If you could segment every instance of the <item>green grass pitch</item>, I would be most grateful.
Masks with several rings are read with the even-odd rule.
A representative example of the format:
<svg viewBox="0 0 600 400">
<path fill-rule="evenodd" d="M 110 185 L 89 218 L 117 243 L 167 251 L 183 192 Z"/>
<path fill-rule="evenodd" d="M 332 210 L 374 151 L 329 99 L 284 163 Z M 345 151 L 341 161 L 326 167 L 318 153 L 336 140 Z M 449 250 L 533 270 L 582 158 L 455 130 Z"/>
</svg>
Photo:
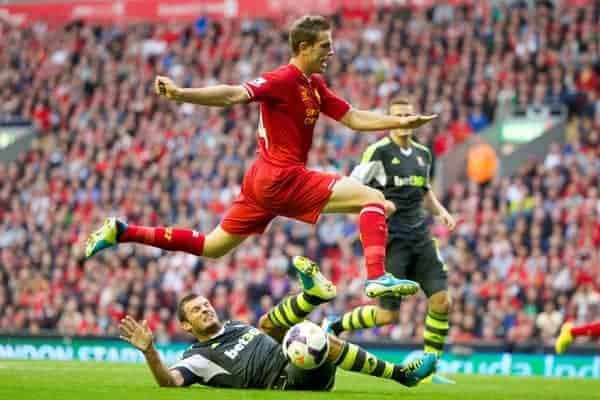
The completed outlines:
<svg viewBox="0 0 600 400">
<path fill-rule="evenodd" d="M 457 385 L 439 385 L 429 384 L 410 389 L 385 380 L 338 371 L 336 386 L 332 392 L 292 392 L 252 390 L 215 389 L 198 386 L 185 389 L 157 388 L 146 366 L 141 364 L 122 364 L 78 362 L 22 361 L 0 360 L 0 399 L 13 400 L 27 399 L 36 400 L 48 399 L 71 400 L 102 400 L 106 399 L 151 400 L 157 399 L 174 400 L 212 399 L 225 400 L 299 399 L 304 400 L 317 399 L 348 400 L 392 399 L 463 400 L 477 399 L 488 400 L 512 400 L 523 399 L 546 400 L 575 400 L 600 399 L 600 380 L 497 377 L 454 375 Z"/>
</svg>

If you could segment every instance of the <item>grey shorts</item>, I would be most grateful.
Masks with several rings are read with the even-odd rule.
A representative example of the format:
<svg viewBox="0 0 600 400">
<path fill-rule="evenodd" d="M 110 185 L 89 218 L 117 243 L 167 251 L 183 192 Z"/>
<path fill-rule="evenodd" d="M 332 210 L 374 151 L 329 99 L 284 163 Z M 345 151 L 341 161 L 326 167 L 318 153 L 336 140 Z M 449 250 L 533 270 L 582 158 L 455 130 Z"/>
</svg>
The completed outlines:
<svg viewBox="0 0 600 400">
<path fill-rule="evenodd" d="M 284 369 L 285 382 L 278 388 L 285 390 L 299 390 L 322 391 L 330 391 L 333 387 L 335 382 L 336 366 L 331 362 L 326 362 L 321 366 L 313 370 L 304 370 L 289 363 Z"/>
<path fill-rule="evenodd" d="M 396 277 L 402 279 L 409 279 L 418 282 L 428 298 L 439 291 L 443 291 L 448 289 L 448 278 L 447 267 L 440 255 L 435 239 L 428 235 L 421 240 L 417 241 L 408 239 L 394 238 L 389 241 L 387 246 L 386 261 L 386 270 L 391 273 Z M 380 299 L 380 306 L 385 309 L 392 310 L 397 310 L 400 306 L 401 299 L 396 297 L 384 297 Z"/>
</svg>

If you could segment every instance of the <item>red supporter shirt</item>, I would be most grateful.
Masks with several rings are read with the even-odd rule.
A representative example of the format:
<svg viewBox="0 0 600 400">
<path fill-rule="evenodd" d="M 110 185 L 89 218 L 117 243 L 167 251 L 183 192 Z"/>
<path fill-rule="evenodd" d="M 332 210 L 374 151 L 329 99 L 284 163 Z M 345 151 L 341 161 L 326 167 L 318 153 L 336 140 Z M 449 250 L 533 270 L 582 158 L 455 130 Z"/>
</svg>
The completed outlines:
<svg viewBox="0 0 600 400">
<path fill-rule="evenodd" d="M 338 121 L 350 110 L 350 105 L 328 88 L 323 78 L 316 73 L 307 78 L 294 64 L 288 64 L 270 72 L 265 73 L 260 77 L 243 84 L 249 93 L 251 101 L 260 102 L 260 118 L 258 130 L 259 140 L 259 153 L 260 157 L 277 166 L 283 167 L 293 165 L 305 165 L 312 144 L 315 124 L 321 112 Z"/>
</svg>

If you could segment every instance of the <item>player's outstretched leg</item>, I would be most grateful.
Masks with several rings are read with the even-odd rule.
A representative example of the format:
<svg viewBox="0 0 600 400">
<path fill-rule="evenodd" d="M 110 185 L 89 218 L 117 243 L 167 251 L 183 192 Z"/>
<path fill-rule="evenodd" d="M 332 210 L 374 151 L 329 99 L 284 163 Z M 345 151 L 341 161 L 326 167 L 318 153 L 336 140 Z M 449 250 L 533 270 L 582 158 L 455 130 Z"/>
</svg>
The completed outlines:
<svg viewBox="0 0 600 400">
<path fill-rule="evenodd" d="M 373 305 L 363 305 L 355 308 L 339 317 L 331 316 L 326 317 L 322 322 L 321 327 L 329 334 L 339 335 L 343 331 L 348 331 L 360 329 L 365 329 L 375 327 L 382 324 L 377 324 L 377 311 L 378 307 Z"/>
<path fill-rule="evenodd" d="M 288 297 L 284 299 L 267 313 L 267 318 L 270 324 L 277 328 L 287 329 L 302 321 L 319 305 L 327 302 L 336 297 L 336 287 L 320 273 L 318 265 L 306 257 L 293 257 L 292 263 L 298 274 L 302 286 L 303 292 L 297 295 Z M 269 331 L 270 327 L 265 325 L 263 320 L 262 328 Z"/>
<path fill-rule="evenodd" d="M 357 307 L 346 313 L 341 317 L 329 316 L 323 319 L 320 327 L 326 332 L 332 335 L 338 335 L 344 331 L 349 331 L 387 325 L 387 324 L 392 323 L 390 311 L 377 306 L 369 305 Z M 456 382 L 452 380 L 436 374 L 431 374 L 422 380 L 421 383 L 455 384 Z M 441 353 L 426 346 L 425 353 L 435 355 L 438 359 Z M 438 333 L 442 333 L 440 330 Z"/>
<path fill-rule="evenodd" d="M 365 287 L 365 292 L 368 297 L 397 296 L 412 295 L 418 291 L 419 287 L 415 282 L 399 279 L 390 274 L 385 273 L 386 248 L 388 235 L 387 231 L 386 214 L 392 211 L 393 203 L 386 200 L 381 192 L 364 185 L 353 178 L 343 177 L 335 183 L 329 200 L 322 213 L 359 213 L 358 224 L 361 242 L 363 249 L 367 274 L 367 281 Z"/>
<path fill-rule="evenodd" d="M 559 335 L 555 343 L 555 349 L 557 354 L 561 354 L 565 352 L 572 343 L 575 337 L 582 336 L 589 336 L 596 337 L 600 336 L 600 321 L 592 323 L 574 326 L 572 322 L 567 322 L 562 325 Z"/>
<path fill-rule="evenodd" d="M 424 331 L 424 351 L 436 354 L 439 360 L 441 356 L 449 331 L 449 321 L 450 299 L 446 290 L 441 290 L 430 296 Z M 453 380 L 434 374 L 422 383 L 455 384 Z"/>
<path fill-rule="evenodd" d="M 114 217 L 111 217 L 106 219 L 101 227 L 90 235 L 86 241 L 85 256 L 90 257 L 104 249 L 114 246 L 122 242 L 133 242 L 158 247 L 165 250 L 178 251 L 182 251 L 199 256 L 203 255 L 205 236 L 191 229 L 166 227 L 150 227 L 130 225 Z"/>
<path fill-rule="evenodd" d="M 304 292 L 303 292 L 296 295 L 287 297 L 271 309 L 266 315 L 267 318 L 274 327 L 287 329 L 302 321 L 319 305 L 328 301 Z"/>
<path fill-rule="evenodd" d="M 354 344 L 330 336 L 329 338 L 332 351 L 331 357 L 335 358 L 334 363 L 339 367 L 345 370 L 394 380 L 406 386 L 415 386 L 423 379 L 435 372 L 436 358 L 434 354 L 426 353 L 421 357 L 404 364 L 398 365 L 378 359 L 378 358 Z"/>
<path fill-rule="evenodd" d="M 387 237 L 387 229 L 385 209 L 382 204 L 374 203 L 364 205 L 359 215 L 359 225 L 361 240 L 365 255 L 365 260 L 367 268 L 367 280 L 365 286 L 365 292 L 367 296 L 372 298 L 386 296 L 403 296 L 415 294 L 419 289 L 419 285 L 415 282 L 403 279 L 398 279 L 389 273 L 385 273 L 384 267 Z"/>
</svg>

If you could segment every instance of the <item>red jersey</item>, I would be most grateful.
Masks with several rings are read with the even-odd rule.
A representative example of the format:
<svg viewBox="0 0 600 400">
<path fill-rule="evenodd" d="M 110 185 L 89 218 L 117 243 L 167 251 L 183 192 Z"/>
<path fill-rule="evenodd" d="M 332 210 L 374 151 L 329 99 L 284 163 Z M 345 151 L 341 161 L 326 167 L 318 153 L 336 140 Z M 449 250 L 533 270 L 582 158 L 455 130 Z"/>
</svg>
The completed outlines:
<svg viewBox="0 0 600 400">
<path fill-rule="evenodd" d="M 321 112 L 338 121 L 350 110 L 350 105 L 328 88 L 322 76 L 314 74 L 307 78 L 294 64 L 288 64 L 270 72 L 265 73 L 260 77 L 243 84 L 250 96 L 250 101 L 260 102 L 260 120 L 258 129 L 259 141 L 259 153 L 260 157 L 277 166 L 283 167 L 293 165 L 305 165 L 312 144 L 315 124 Z"/>
</svg>

